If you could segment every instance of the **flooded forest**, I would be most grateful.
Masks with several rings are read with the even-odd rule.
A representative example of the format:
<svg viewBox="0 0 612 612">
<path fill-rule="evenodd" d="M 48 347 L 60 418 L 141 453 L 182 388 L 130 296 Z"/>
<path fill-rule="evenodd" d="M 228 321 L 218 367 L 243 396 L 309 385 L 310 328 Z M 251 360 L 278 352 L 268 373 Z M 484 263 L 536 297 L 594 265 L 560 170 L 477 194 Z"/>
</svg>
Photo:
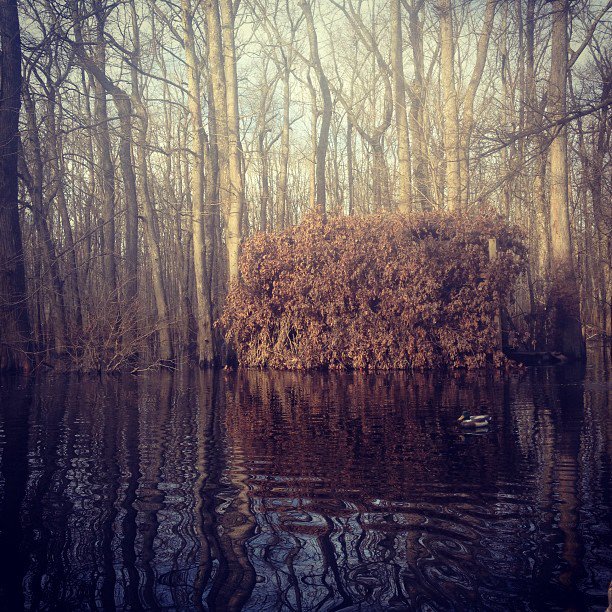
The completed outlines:
<svg viewBox="0 0 612 612">
<path fill-rule="evenodd" d="M 603 610 L 612 601 L 611 494 L 612 439 L 610 353 L 612 334 L 612 0 L 0 0 L 0 608 L 7 610 L 367 610 Z"/>
<path fill-rule="evenodd" d="M 224 340 L 225 329 L 219 322 L 230 287 L 240 285 L 240 251 L 249 237 L 286 232 L 311 214 L 321 219 L 378 215 L 367 246 L 371 253 L 400 215 L 414 225 L 431 214 L 464 220 L 489 210 L 520 232 L 527 257 L 511 293 L 506 320 L 519 349 L 558 351 L 573 359 L 584 356 L 584 340 L 611 336 L 610 102 L 611 98 L 610 3 L 602 0 L 535 0 L 459 2 L 455 0 L 154 0 L 3 0 L 0 6 L 1 45 L 0 154 L 0 368 L 24 370 L 136 371 L 191 359 L 203 366 L 226 364 L 236 353 Z M 367 306 L 376 314 L 377 296 Z"/>
</svg>

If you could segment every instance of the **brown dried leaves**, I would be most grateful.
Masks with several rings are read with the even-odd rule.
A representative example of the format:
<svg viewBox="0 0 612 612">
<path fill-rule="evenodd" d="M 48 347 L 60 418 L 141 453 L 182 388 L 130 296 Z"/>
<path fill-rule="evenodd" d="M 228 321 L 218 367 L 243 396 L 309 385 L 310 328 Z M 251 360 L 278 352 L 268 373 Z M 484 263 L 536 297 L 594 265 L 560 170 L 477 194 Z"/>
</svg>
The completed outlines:
<svg viewBox="0 0 612 612">
<path fill-rule="evenodd" d="M 227 340 L 234 345 L 241 365 L 293 369 L 330 368 L 337 369 L 422 369 L 441 366 L 472 368 L 503 363 L 503 355 L 496 350 L 495 310 L 498 298 L 507 301 L 526 258 L 521 233 L 493 213 L 471 217 L 437 213 L 427 213 L 407 218 L 398 214 L 327 218 L 309 216 L 301 224 L 277 234 L 257 234 L 244 243 L 240 264 L 241 281 L 231 289 L 221 321 Z M 497 237 L 499 256 L 495 262 L 488 261 L 488 238 Z"/>
</svg>

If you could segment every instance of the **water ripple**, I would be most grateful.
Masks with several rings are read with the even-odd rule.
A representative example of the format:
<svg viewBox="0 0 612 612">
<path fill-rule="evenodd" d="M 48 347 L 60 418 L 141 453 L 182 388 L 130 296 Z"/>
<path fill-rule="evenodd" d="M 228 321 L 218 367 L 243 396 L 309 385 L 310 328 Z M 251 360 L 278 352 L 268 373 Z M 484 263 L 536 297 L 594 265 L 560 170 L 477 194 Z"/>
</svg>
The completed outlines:
<svg viewBox="0 0 612 612">
<path fill-rule="evenodd" d="M 70 379 L 0 384 L 0 535 L 5 571 L 0 572 L 0 599 L 13 609 L 149 608 L 221 610 L 465 610 L 596 609 L 604 604 L 611 563 L 610 503 L 609 386 L 603 379 L 582 383 L 583 375 L 561 370 L 530 371 L 515 378 L 474 375 L 451 377 L 428 375 L 348 375 L 251 372 L 223 375 L 195 372 L 102 381 Z M 495 427 L 485 436 L 465 436 L 455 425 L 457 409 L 484 404 L 493 415 Z"/>
</svg>

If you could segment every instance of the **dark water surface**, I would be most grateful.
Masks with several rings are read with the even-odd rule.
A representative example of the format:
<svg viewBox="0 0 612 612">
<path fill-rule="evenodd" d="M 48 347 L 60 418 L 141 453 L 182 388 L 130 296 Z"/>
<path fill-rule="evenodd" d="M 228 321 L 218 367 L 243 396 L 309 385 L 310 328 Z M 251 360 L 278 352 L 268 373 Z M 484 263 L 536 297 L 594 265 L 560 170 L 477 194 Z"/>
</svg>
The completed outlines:
<svg viewBox="0 0 612 612">
<path fill-rule="evenodd" d="M 568 367 L 533 369 L 508 377 L 483 374 L 458 376 L 426 375 L 305 374 L 262 372 L 219 373 L 188 371 L 101 380 L 71 377 L 0 380 L 0 609 L 82 610 L 95 608 L 209 610 L 459 610 L 586 609 L 603 610 L 612 569 L 610 480 L 612 455 L 611 388 L 606 368 L 591 365 L 585 371 Z M 462 409 L 482 406 L 495 418 L 487 435 L 464 435 L 454 423 Z"/>
</svg>

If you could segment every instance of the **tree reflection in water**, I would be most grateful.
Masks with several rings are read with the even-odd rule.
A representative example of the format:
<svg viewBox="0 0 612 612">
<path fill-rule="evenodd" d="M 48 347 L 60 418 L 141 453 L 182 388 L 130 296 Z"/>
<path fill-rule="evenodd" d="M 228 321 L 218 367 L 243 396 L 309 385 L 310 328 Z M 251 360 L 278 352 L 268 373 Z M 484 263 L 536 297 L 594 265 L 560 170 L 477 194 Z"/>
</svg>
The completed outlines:
<svg viewBox="0 0 612 612">
<path fill-rule="evenodd" d="M 448 376 L 429 374 L 307 374 L 253 371 L 234 373 L 180 372 L 98 381 L 73 378 L 3 379 L 0 389 L 1 599 L 9 609 L 112 607 L 230 610 L 431 609 L 519 609 L 537 606 L 587 608 L 604 604 L 609 561 L 610 463 L 609 374 L 598 366 L 585 373 L 569 368 L 531 370 L 509 378 L 483 374 Z M 483 437 L 463 433 L 454 425 L 458 412 L 483 406 L 493 415 L 495 426 Z"/>
</svg>

